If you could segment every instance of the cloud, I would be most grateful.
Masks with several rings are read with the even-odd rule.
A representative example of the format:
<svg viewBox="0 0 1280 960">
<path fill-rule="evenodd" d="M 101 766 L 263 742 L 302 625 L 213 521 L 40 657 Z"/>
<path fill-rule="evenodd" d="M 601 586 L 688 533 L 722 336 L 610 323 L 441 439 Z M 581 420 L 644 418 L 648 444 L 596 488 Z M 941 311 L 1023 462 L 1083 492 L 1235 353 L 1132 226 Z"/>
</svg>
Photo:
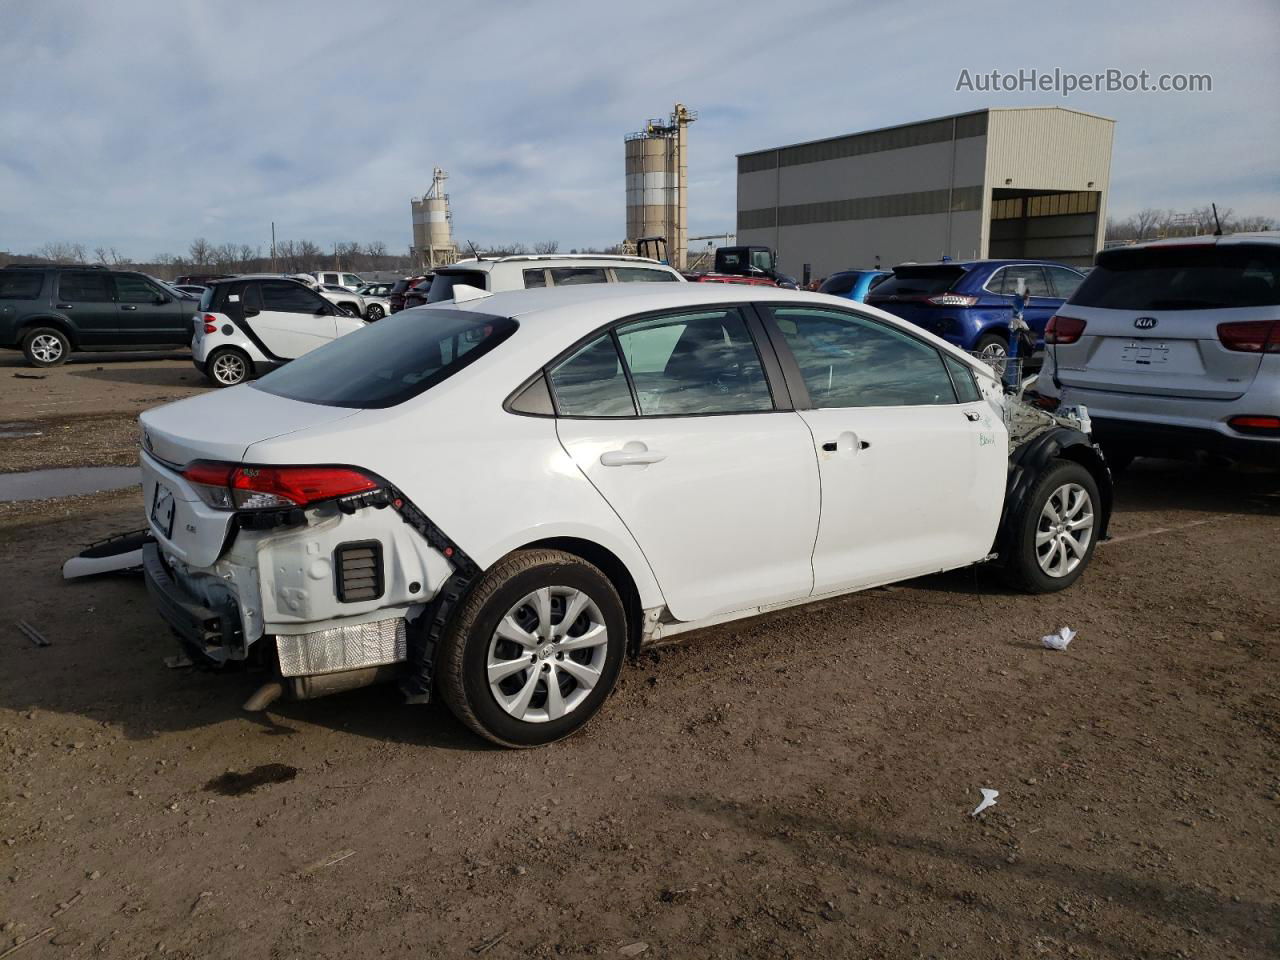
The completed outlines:
<svg viewBox="0 0 1280 960">
<path fill-rule="evenodd" d="M 0 218 L 0 249 L 27 250 L 56 239 L 111 246 L 139 257 L 184 249 L 191 237 L 265 245 L 273 219 L 281 238 L 380 240 L 400 250 L 410 243 L 409 198 L 428 189 L 433 165 L 445 167 L 458 239 L 485 241 L 559 239 L 562 248 L 618 242 L 624 230 L 622 137 L 682 100 L 701 113 L 690 134 L 690 227 L 694 235 L 732 229 L 735 217 L 736 153 L 989 106 L 1056 103 L 1118 119 L 1110 209 L 1119 216 L 1145 206 L 1188 207 L 1208 203 L 1280 217 L 1276 156 L 1280 145 L 1280 108 L 1261 92 L 1280 87 L 1280 67 L 1271 50 L 1280 20 L 1273 0 L 1181 8 L 1163 2 L 1077 3 L 1066 12 L 1032 16 L 1026 4 L 976 1 L 964 6 L 741 1 L 733 4 L 542 2 L 398 2 L 360 6 L 323 0 L 266 3 L 139 0 L 126 3 L 0 0 Z M 1212 73 L 1213 92 L 1205 94 L 984 95 L 955 92 L 957 74 L 1023 67 L 1089 72 L 1110 68 Z"/>
</svg>

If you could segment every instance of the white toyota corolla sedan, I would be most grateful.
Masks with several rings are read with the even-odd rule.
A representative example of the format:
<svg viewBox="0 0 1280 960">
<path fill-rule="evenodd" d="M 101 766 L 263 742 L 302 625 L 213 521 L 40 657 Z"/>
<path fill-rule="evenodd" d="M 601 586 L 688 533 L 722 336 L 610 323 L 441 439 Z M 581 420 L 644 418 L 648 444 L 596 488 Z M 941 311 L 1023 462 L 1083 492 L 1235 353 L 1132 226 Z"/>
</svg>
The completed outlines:
<svg viewBox="0 0 1280 960">
<path fill-rule="evenodd" d="M 1079 577 L 1107 526 L 1111 479 L 1082 418 L 1050 415 L 1006 396 L 986 366 L 917 327 L 847 299 L 763 287 L 628 283 L 488 294 L 460 287 L 458 301 L 405 311 L 329 343 L 257 381 L 150 410 L 141 417 L 142 467 L 152 543 L 143 551 L 146 580 L 156 606 L 193 658 L 217 667 L 256 661 L 276 677 L 246 704 L 261 708 L 284 692 L 301 699 L 390 679 L 418 703 L 438 693 L 475 732 L 505 746 L 530 746 L 560 739 L 586 724 L 610 693 L 628 652 L 678 633 L 791 605 L 986 561 L 999 565 L 1011 582 L 1034 593 L 1062 589 Z"/>
</svg>

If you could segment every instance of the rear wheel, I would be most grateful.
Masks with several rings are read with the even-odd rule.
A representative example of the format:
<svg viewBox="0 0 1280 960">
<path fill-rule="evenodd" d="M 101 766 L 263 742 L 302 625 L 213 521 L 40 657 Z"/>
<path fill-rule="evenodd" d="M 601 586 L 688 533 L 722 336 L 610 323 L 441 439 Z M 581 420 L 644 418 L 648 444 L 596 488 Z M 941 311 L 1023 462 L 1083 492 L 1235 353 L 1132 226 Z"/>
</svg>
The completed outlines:
<svg viewBox="0 0 1280 960">
<path fill-rule="evenodd" d="M 385 312 L 382 306 L 378 304 L 373 304 L 368 307 L 366 314 L 366 319 L 371 322 L 375 322 L 381 319 L 385 316 Z"/>
<path fill-rule="evenodd" d="M 616 681 L 626 649 L 626 618 L 617 590 L 599 569 L 575 555 L 553 550 L 530 550 L 511 553 L 483 575 L 465 600 L 442 642 L 438 663 L 443 698 L 458 718 L 477 734 L 505 747 L 528 747 L 554 742 L 580 730 L 600 708 Z"/>
<path fill-rule="evenodd" d="M 983 361 L 987 363 L 999 375 L 1003 375 L 1008 357 L 1008 339 L 997 334 L 990 333 L 982 336 L 975 346 L 975 351 Z"/>
<path fill-rule="evenodd" d="M 236 348 L 226 347 L 213 350 L 207 361 L 207 376 L 217 387 L 229 387 L 244 382 L 250 376 L 251 364 L 248 356 Z"/>
<path fill-rule="evenodd" d="M 1098 512 L 1101 502 L 1096 483 L 1086 467 L 1072 461 L 1056 460 L 1049 466 L 1027 496 L 1015 521 L 1013 541 L 1004 572 L 1010 585 L 1030 593 L 1046 593 L 1065 589 L 1077 580 L 1090 561 L 1096 546 L 1096 532 L 1099 523 Z"/>
<path fill-rule="evenodd" d="M 22 340 L 23 354 L 31 365 L 42 368 L 56 366 L 65 362 L 71 350 L 69 338 L 59 329 L 51 327 L 40 327 L 29 331 Z"/>
</svg>

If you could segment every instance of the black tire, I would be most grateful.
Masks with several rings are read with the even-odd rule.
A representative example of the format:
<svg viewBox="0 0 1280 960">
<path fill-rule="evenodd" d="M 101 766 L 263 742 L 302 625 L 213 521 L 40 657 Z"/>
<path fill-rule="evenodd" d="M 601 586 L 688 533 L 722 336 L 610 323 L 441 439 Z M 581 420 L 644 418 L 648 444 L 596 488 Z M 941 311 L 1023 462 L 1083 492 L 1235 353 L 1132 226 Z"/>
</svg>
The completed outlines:
<svg viewBox="0 0 1280 960">
<path fill-rule="evenodd" d="M 558 550 L 540 549 L 511 552 L 483 575 L 468 593 L 441 642 L 436 669 L 443 699 L 460 721 L 480 736 L 504 747 L 525 748 L 551 743 L 577 732 L 594 716 L 615 685 L 625 654 L 627 625 L 623 604 L 613 584 L 598 568 L 579 557 Z M 523 598 L 542 587 L 565 587 L 585 593 L 601 614 L 607 632 L 599 678 L 580 703 L 560 718 L 533 722 L 515 718 L 500 705 L 488 680 L 488 656 L 500 621 Z M 519 686 L 529 674 L 524 673 L 515 678 Z M 545 681 L 534 681 L 540 685 L 545 703 Z M 569 677 L 570 695 L 577 683 Z M 531 669 L 539 669 L 540 661 L 533 660 Z"/>
<path fill-rule="evenodd" d="M 1014 522 L 1010 553 L 1003 567 L 1004 579 L 1013 588 L 1030 593 L 1046 593 L 1060 591 L 1072 585 L 1087 568 L 1096 547 L 1100 520 L 1101 501 L 1096 483 L 1087 469 L 1079 463 L 1067 460 L 1054 460 L 1047 468 L 1028 494 Z M 1075 485 L 1084 490 L 1089 499 L 1087 509 L 1093 520 L 1087 545 L 1074 567 L 1060 575 L 1051 575 L 1042 567 L 1037 551 L 1037 536 L 1041 531 L 1042 514 L 1051 496 L 1067 485 Z"/>
<path fill-rule="evenodd" d="M 1007 356 L 1009 347 L 1009 340 L 1007 335 L 1002 335 L 994 333 L 988 333 L 981 336 L 975 345 L 975 352 L 982 354 L 989 348 L 999 348 L 1002 356 Z"/>
<path fill-rule="evenodd" d="M 57 327 L 35 327 L 25 333 L 22 339 L 22 349 L 27 362 L 35 367 L 46 368 L 60 365 L 66 361 L 72 349 L 71 341 L 66 334 Z"/>
<path fill-rule="evenodd" d="M 383 308 L 380 304 L 371 304 L 366 311 L 366 320 L 370 322 L 375 322 L 381 319 L 385 316 L 385 312 Z"/>
<path fill-rule="evenodd" d="M 338 309 L 345 315 L 354 318 L 359 318 L 359 313 L 355 306 L 351 304 L 339 304 Z"/>
<path fill-rule="evenodd" d="M 252 378 L 253 366 L 247 354 L 235 347 L 222 347 L 214 350 L 206 360 L 206 376 L 216 387 L 223 388 L 238 385 Z M 237 369 L 241 372 L 237 378 L 230 374 Z"/>
</svg>

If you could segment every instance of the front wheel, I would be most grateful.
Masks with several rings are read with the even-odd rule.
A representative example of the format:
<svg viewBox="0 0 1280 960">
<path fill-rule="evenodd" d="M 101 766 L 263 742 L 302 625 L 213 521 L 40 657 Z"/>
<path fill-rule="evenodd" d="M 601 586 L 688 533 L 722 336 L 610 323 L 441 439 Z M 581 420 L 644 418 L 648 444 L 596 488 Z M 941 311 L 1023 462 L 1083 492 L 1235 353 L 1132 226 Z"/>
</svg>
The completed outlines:
<svg viewBox="0 0 1280 960">
<path fill-rule="evenodd" d="M 442 696 L 456 716 L 476 734 L 505 747 L 529 747 L 555 742 L 581 729 L 601 707 L 617 680 L 626 650 L 626 616 L 616 588 L 599 569 L 579 557 L 561 551 L 538 549 L 510 553 L 482 576 L 467 597 L 441 643 L 438 666 Z"/>
<path fill-rule="evenodd" d="M 1011 549 L 1004 570 L 1006 578 L 1012 587 L 1031 593 L 1055 592 L 1066 588 L 1078 579 L 1090 561 L 1095 548 L 1101 501 L 1096 483 L 1087 469 L 1077 462 L 1056 459 L 1047 469 L 1028 494 L 1015 521 Z"/>
</svg>

